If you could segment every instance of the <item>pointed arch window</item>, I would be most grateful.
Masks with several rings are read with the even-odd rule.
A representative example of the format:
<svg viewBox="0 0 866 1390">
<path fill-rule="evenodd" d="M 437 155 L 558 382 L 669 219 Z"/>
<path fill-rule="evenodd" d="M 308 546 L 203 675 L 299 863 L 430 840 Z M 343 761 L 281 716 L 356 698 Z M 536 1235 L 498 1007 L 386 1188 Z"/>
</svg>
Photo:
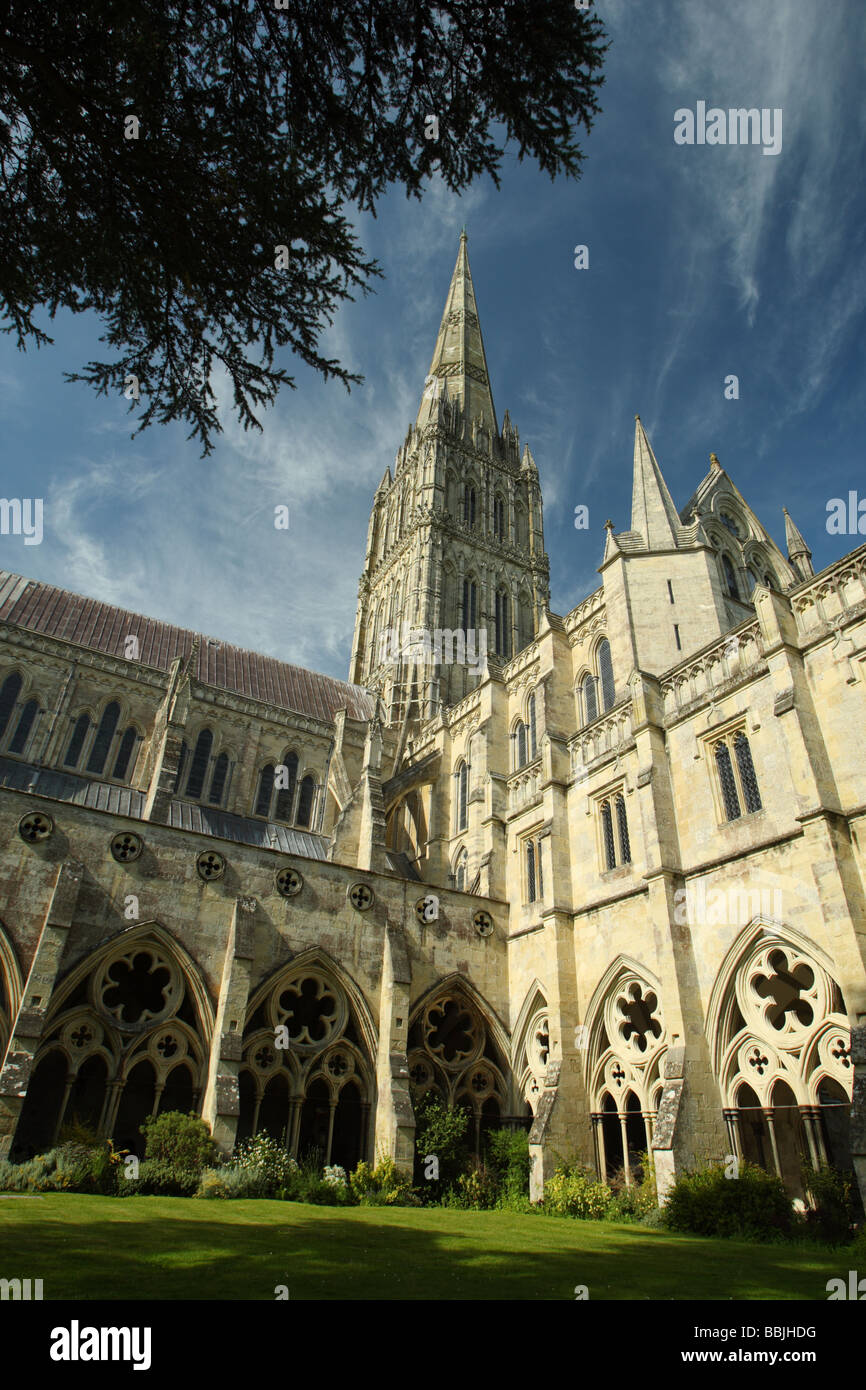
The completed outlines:
<svg viewBox="0 0 866 1390">
<path fill-rule="evenodd" d="M 200 730 L 192 756 L 186 790 L 187 796 L 192 799 L 199 799 L 202 795 L 213 744 L 213 734 L 209 728 Z"/>
<path fill-rule="evenodd" d="M 7 677 L 0 688 L 0 738 L 4 734 L 21 691 L 22 685 L 22 678 L 16 671 Z"/>
<path fill-rule="evenodd" d="M 468 766 L 465 761 L 460 763 L 456 773 L 457 787 L 457 830 L 462 831 L 466 829 L 468 816 Z"/>
<path fill-rule="evenodd" d="M 529 697 L 527 709 L 528 715 L 528 756 L 530 760 L 534 759 L 537 754 L 536 702 L 534 692 Z"/>
<path fill-rule="evenodd" d="M 726 587 L 728 595 L 734 599 L 739 600 L 740 596 L 734 567 L 731 560 L 728 555 L 722 554 L 722 563 Z"/>
<path fill-rule="evenodd" d="M 112 774 L 113 780 L 125 781 L 134 769 L 134 761 L 130 764 L 138 736 L 137 731 L 133 726 L 129 726 L 125 731 L 121 739 Z"/>
<path fill-rule="evenodd" d="M 605 711 L 611 708 L 615 702 L 615 687 L 610 645 L 608 640 L 604 639 L 600 645 L 598 653 L 599 672 L 603 707 Z"/>
<path fill-rule="evenodd" d="M 315 782 L 312 776 L 306 775 L 301 782 L 299 796 L 297 816 L 297 825 L 304 827 L 310 827 L 315 795 Z"/>
<path fill-rule="evenodd" d="M 173 787 L 173 794 L 178 794 L 188 761 L 189 749 L 186 740 L 184 739 L 181 744 L 177 770 Z"/>
<path fill-rule="evenodd" d="M 287 784 L 278 786 L 274 814 L 274 819 L 278 821 L 291 822 L 295 796 L 298 766 L 298 755 L 292 752 L 285 757 L 281 766 L 286 769 L 279 782 Z"/>
<path fill-rule="evenodd" d="M 477 605 L 477 590 L 475 581 L 471 579 L 464 579 L 463 584 L 462 615 L 462 621 L 464 634 L 476 628 Z"/>
<path fill-rule="evenodd" d="M 581 688 L 582 692 L 584 722 L 588 724 L 594 721 L 598 716 L 598 702 L 595 677 L 588 673 L 584 678 Z"/>
<path fill-rule="evenodd" d="M 27 744 L 39 706 L 37 699 L 31 699 L 25 705 L 22 711 L 15 731 L 9 745 L 9 751 L 14 754 L 22 754 Z"/>
<path fill-rule="evenodd" d="M 713 748 L 725 820 L 730 821 L 740 818 L 744 808 L 747 815 L 762 810 L 762 803 L 748 738 L 742 728 L 730 732 L 723 738 L 717 741 Z"/>
<path fill-rule="evenodd" d="M 474 487 L 467 483 L 464 488 L 463 507 L 463 523 L 471 529 L 475 527 L 476 511 L 476 491 Z"/>
<path fill-rule="evenodd" d="M 505 539 L 505 513 L 504 500 L 498 495 L 494 498 L 493 509 L 493 534 L 495 539 L 500 540 Z"/>
<path fill-rule="evenodd" d="M 741 813 L 729 750 L 725 743 L 719 743 L 715 749 L 715 756 L 726 819 L 730 821 L 739 818 Z"/>
<path fill-rule="evenodd" d="M 607 798 L 601 805 L 601 816 L 606 870 L 613 870 L 616 866 L 616 859 L 611 806 Z"/>
<path fill-rule="evenodd" d="M 495 650 L 504 659 L 509 659 L 511 654 L 511 631 L 509 617 L 510 604 L 508 595 L 505 590 L 498 590 L 495 596 Z"/>
<path fill-rule="evenodd" d="M 88 714 L 81 714 L 76 720 L 64 759 L 64 766 L 75 768 L 78 764 L 86 737 L 89 731 L 91 722 Z"/>
<path fill-rule="evenodd" d="M 210 804 L 219 806 L 223 804 L 229 767 L 229 761 L 228 754 L 223 750 L 215 760 L 208 799 Z"/>
<path fill-rule="evenodd" d="M 521 720 L 516 725 L 512 736 L 514 740 L 515 750 L 515 758 L 514 765 L 516 771 L 525 766 L 528 760 L 528 750 L 527 727 Z"/>
<path fill-rule="evenodd" d="M 255 805 L 254 814 L 263 817 L 269 817 L 271 799 L 274 785 L 275 769 L 273 765 L 268 764 L 260 771 L 259 786 Z"/>
<path fill-rule="evenodd" d="M 734 748 L 741 786 L 747 813 L 753 813 L 762 809 L 762 804 L 759 791 L 749 744 L 745 734 L 741 731 L 734 736 Z"/>
<path fill-rule="evenodd" d="M 459 852 L 455 864 L 455 871 L 454 876 L 455 882 L 455 886 L 458 891 L 466 891 L 467 876 L 468 870 L 468 851 L 463 847 Z"/>
<path fill-rule="evenodd" d="M 120 713 L 120 706 L 116 701 L 112 701 L 106 706 L 99 723 L 86 766 L 86 772 L 99 775 L 103 772 L 108 753 L 118 724 Z"/>
<path fill-rule="evenodd" d="M 632 860 L 627 820 L 627 811 L 623 792 L 619 791 L 612 795 L 604 798 L 600 804 L 601 832 L 604 868 L 608 871 L 631 864 Z"/>
<path fill-rule="evenodd" d="M 525 880 L 526 902 L 531 904 L 543 898 L 542 852 L 540 839 L 536 836 L 524 839 Z"/>
</svg>

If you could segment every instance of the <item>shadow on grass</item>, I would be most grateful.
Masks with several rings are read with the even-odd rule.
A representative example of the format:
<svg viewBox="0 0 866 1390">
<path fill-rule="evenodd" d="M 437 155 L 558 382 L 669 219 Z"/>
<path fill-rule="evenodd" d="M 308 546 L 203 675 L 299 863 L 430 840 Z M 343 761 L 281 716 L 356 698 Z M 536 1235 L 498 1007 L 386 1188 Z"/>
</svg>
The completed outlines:
<svg viewBox="0 0 866 1390">
<path fill-rule="evenodd" d="M 590 1300 L 826 1300 L 826 1279 L 845 1273 L 847 1253 L 709 1240 L 642 1228 L 509 1213 L 366 1208 L 346 1210 L 276 1202 L 193 1203 L 184 1199 L 150 1198 L 113 1199 L 70 1195 L 47 1196 L 44 1203 L 7 1206 L 0 1217 L 0 1275 L 43 1277 L 46 1299 L 274 1300 L 276 1285 L 286 1285 L 291 1300 L 573 1300 L 577 1284 L 587 1286 Z"/>
</svg>

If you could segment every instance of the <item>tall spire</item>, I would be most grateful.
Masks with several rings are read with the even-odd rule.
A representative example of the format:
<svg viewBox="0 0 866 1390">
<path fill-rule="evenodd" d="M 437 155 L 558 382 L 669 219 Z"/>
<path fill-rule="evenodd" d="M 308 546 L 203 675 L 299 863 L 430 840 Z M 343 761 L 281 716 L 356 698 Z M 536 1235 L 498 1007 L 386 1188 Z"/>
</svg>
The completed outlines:
<svg viewBox="0 0 866 1390">
<path fill-rule="evenodd" d="M 461 234 L 458 254 L 417 420 L 419 429 L 430 420 L 435 402 L 441 390 L 440 383 L 446 379 L 450 401 L 459 403 L 468 430 L 478 416 L 494 436 L 498 434 L 496 417 L 467 251 L 467 236 L 464 228 Z"/>
<path fill-rule="evenodd" d="M 811 578 L 814 573 L 812 562 L 812 555 L 802 535 L 787 510 L 783 507 L 785 519 L 786 543 L 789 560 L 801 579 Z"/>
<path fill-rule="evenodd" d="M 634 468 L 631 531 L 641 537 L 649 550 L 674 549 L 678 547 L 682 527 L 680 519 L 639 417 L 635 416 Z"/>
</svg>

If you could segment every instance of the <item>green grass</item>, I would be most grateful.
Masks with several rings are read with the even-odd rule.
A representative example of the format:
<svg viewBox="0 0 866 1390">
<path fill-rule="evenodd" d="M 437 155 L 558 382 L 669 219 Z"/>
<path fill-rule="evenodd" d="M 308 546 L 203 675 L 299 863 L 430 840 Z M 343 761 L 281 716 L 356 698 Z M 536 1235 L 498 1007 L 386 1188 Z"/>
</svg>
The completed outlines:
<svg viewBox="0 0 866 1390">
<path fill-rule="evenodd" d="M 469 1212 L 435 1209 L 331 1208 L 273 1201 L 213 1201 L 144 1197 L 118 1199 L 53 1193 L 36 1200 L 0 1200 L 0 1277 L 42 1277 L 45 1299 L 273 1299 L 276 1284 L 288 1285 L 291 1300 L 442 1299 L 499 1300 L 573 1300 L 575 1285 L 587 1284 L 590 1300 L 826 1300 L 826 1281 L 847 1270 L 847 1252 L 705 1239 L 631 1226 L 500 1212 Z"/>
</svg>

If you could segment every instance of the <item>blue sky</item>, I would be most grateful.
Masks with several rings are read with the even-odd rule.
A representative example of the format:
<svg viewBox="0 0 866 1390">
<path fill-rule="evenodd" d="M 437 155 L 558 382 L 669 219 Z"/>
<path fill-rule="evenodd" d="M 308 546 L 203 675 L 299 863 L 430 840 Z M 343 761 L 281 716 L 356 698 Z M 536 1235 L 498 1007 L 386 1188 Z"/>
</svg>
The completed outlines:
<svg viewBox="0 0 866 1390">
<path fill-rule="evenodd" d="M 20 355 L 9 338 L 0 338 L 0 438 L 3 496 L 44 498 L 44 540 L 36 547 L 15 536 L 0 537 L 1 566 L 345 678 L 372 494 L 415 417 L 464 221 L 498 417 L 507 408 L 540 467 L 553 609 L 563 615 L 598 584 L 606 517 L 620 530 L 629 526 L 634 414 L 640 413 L 678 507 L 688 499 L 715 453 L 778 543 L 784 544 L 782 505 L 787 505 L 811 546 L 816 570 L 856 546 L 863 537 L 826 534 L 827 501 L 866 488 L 863 453 L 866 201 L 864 176 L 866 9 L 861 0 L 728 0 L 664 0 L 651 6 L 628 0 L 598 0 L 612 40 L 600 116 L 584 147 L 588 159 L 580 182 L 552 181 L 507 156 L 500 191 L 483 181 L 457 200 L 434 182 L 420 205 L 395 192 L 359 224 L 365 250 L 379 259 L 387 277 L 373 295 L 345 307 L 324 339 L 324 350 L 367 379 L 350 393 L 297 367 L 298 391 L 284 391 L 260 434 L 244 433 L 229 414 L 214 455 L 205 461 L 181 428 L 155 426 L 133 441 L 125 401 L 96 397 L 85 384 L 65 384 L 62 374 L 99 354 L 97 321 L 65 316 L 54 321 L 55 347 Z M 782 150 L 775 158 L 752 146 L 677 146 L 673 138 L 675 110 L 707 106 L 782 108 Z M 289 532 L 273 529 L 273 507 L 290 505 Z M 589 506 L 590 531 L 574 530 L 574 507 Z M 574 246 L 589 246 L 589 270 L 574 269 Z M 725 376 L 738 375 L 740 400 L 724 399 Z"/>
</svg>

